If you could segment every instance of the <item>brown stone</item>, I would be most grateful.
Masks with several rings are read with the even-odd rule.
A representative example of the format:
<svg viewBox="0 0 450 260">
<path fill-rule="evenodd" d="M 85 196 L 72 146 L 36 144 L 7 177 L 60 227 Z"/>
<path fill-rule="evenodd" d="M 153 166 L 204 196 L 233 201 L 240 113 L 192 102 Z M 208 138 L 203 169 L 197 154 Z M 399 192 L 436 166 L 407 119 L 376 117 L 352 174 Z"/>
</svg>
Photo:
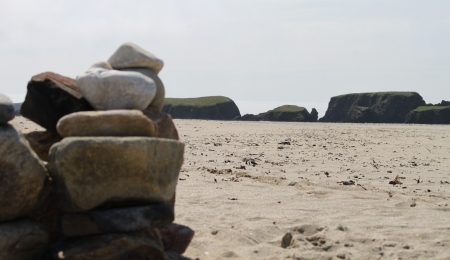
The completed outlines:
<svg viewBox="0 0 450 260">
<path fill-rule="evenodd" d="M 57 128 L 59 134 L 64 137 L 79 136 L 145 136 L 152 137 L 155 130 L 154 123 L 139 110 L 111 110 L 109 111 L 90 111 L 73 113 L 63 117 L 58 121 Z"/>
<path fill-rule="evenodd" d="M 163 113 L 155 112 L 151 110 L 143 110 L 142 112 L 151 120 L 154 122 L 155 126 L 155 131 L 153 135 L 153 137 L 170 139 L 179 140 L 179 137 L 178 132 L 174 124 L 171 116 L 167 114 Z"/>
<path fill-rule="evenodd" d="M 21 107 L 21 115 L 29 119 L 48 130 L 57 133 L 56 128 L 56 124 L 60 118 L 68 114 L 80 111 L 86 111 L 93 110 L 92 106 L 84 99 L 79 90 L 74 79 L 69 78 L 50 72 L 47 72 L 34 76 L 28 84 L 27 89 L 27 94 L 24 102 Z"/>
<path fill-rule="evenodd" d="M 0 126 L 0 215 L 0 221 L 12 219 L 24 216 L 36 208 L 48 194 L 49 189 L 47 185 L 49 180 L 47 176 L 46 168 L 29 146 L 28 143 L 21 133 L 11 125 L 8 124 L 4 126 Z"/>
<path fill-rule="evenodd" d="M 147 137 L 68 137 L 51 147 L 48 169 L 54 181 L 60 207 L 69 212 L 77 212 L 89 210 L 103 205 L 114 206 L 135 206 L 168 201 L 173 197 L 182 163 L 183 164 L 184 144 L 175 140 Z"/>
<path fill-rule="evenodd" d="M 53 144 L 59 142 L 63 138 L 57 134 L 50 131 L 35 131 L 24 134 L 24 136 L 27 140 L 29 142 L 30 146 L 40 159 L 44 161 L 48 161 L 48 157 L 50 148 Z"/>
<path fill-rule="evenodd" d="M 183 254 L 189 245 L 192 240 L 195 233 L 194 230 L 190 229 L 189 227 L 173 223 L 159 229 L 162 239 L 164 246 L 164 251 L 172 251 L 179 254 Z"/>
</svg>

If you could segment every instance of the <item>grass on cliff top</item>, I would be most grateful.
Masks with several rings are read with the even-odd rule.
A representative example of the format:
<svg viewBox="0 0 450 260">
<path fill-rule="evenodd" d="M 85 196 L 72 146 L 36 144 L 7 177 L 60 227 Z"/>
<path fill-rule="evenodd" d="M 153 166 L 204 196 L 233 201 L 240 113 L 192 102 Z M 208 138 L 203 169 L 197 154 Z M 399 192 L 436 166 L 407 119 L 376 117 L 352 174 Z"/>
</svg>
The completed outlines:
<svg viewBox="0 0 450 260">
<path fill-rule="evenodd" d="M 184 106 L 199 107 L 212 106 L 221 103 L 229 102 L 232 100 L 228 98 L 223 96 L 206 96 L 208 97 L 188 98 L 165 98 L 165 100 L 164 104 L 167 105 L 171 105 L 175 107 L 178 106 Z"/>
<path fill-rule="evenodd" d="M 266 113 L 273 112 L 301 112 L 307 109 L 303 108 L 305 107 L 301 107 L 293 105 L 285 105 L 278 107 L 272 110 L 270 110 Z"/>
<path fill-rule="evenodd" d="M 384 95 L 401 96 L 405 96 L 407 97 L 412 96 L 418 94 L 417 92 L 397 92 L 393 91 L 391 92 L 375 92 L 357 93 L 353 93 L 345 94 L 337 96 L 335 97 L 342 97 L 348 95 Z"/>
<path fill-rule="evenodd" d="M 420 106 L 418 107 L 412 111 L 416 112 L 420 112 L 434 110 L 441 110 L 450 108 L 450 106 Z"/>
</svg>

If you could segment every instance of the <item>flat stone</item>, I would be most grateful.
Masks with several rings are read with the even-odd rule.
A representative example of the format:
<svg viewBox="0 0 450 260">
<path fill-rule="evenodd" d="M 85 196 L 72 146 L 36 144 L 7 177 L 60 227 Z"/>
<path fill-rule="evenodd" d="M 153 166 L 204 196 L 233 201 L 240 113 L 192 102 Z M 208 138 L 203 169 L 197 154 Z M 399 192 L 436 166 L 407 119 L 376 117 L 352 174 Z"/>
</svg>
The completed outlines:
<svg viewBox="0 0 450 260">
<path fill-rule="evenodd" d="M 48 157 L 50 148 L 54 143 L 61 141 L 62 137 L 57 134 L 50 131 L 31 131 L 33 132 L 25 133 L 24 136 L 29 143 L 30 146 L 40 159 L 44 161 L 48 161 Z"/>
<path fill-rule="evenodd" d="M 152 79 L 137 72 L 112 70 L 109 64 L 105 62 L 100 62 L 95 64 L 85 73 L 77 77 L 77 84 L 82 94 L 96 110 L 132 109 L 142 110 L 148 107 L 155 96 L 156 92 L 156 87 L 155 83 Z"/>
<path fill-rule="evenodd" d="M 156 73 L 150 69 L 144 68 L 124 68 L 119 70 L 124 71 L 131 71 L 138 72 L 148 77 L 149 77 L 155 82 L 156 86 L 156 92 L 155 96 L 149 105 L 146 109 L 151 110 L 157 112 L 161 112 L 164 106 L 165 93 L 165 89 L 163 83 Z"/>
<path fill-rule="evenodd" d="M 57 128 L 58 132 L 62 137 L 81 136 L 146 136 L 151 137 L 155 131 L 155 124 L 139 110 L 110 110 L 108 111 L 93 111 L 73 113 L 65 116 L 58 121 Z"/>
<path fill-rule="evenodd" d="M 184 143 L 167 139 L 144 137 L 68 137 L 51 147 L 48 167 L 50 174 L 53 179 L 60 207 L 67 212 L 77 212 L 89 210 L 107 204 L 111 206 L 131 206 L 168 201 L 173 197 L 180 169 L 183 162 Z"/>
<path fill-rule="evenodd" d="M 156 234 L 152 237 L 139 234 L 120 234 L 114 233 L 105 235 L 85 237 L 65 242 L 61 245 L 51 249 L 53 259 L 78 260 L 126 260 L 130 259 L 137 260 L 166 260 L 161 243 Z"/>
<path fill-rule="evenodd" d="M 172 251 L 178 254 L 183 254 L 189 245 L 193 238 L 195 233 L 193 230 L 186 226 L 172 223 L 159 229 L 161 235 L 161 239 L 163 243 L 165 251 Z"/>
<path fill-rule="evenodd" d="M 1 94 L 0 95 L 0 124 L 6 123 L 11 120 L 15 117 L 15 110 L 14 105 L 12 101 L 8 96 Z"/>
<path fill-rule="evenodd" d="M 41 200 L 46 195 L 47 173 L 44 165 L 30 148 L 28 143 L 21 133 L 11 125 L 0 126 L 0 221 L 17 218 L 25 215 L 37 207 Z"/>
<path fill-rule="evenodd" d="M 56 125 L 59 119 L 64 116 L 73 112 L 93 110 L 92 106 L 84 99 L 77 86 L 75 80 L 51 72 L 47 72 L 34 76 L 28 84 L 27 89 L 27 94 L 24 102 L 21 107 L 20 111 L 21 115 L 27 118 L 48 130 L 57 133 L 56 129 Z"/>
<path fill-rule="evenodd" d="M 155 128 L 155 132 L 153 133 L 153 137 L 162 138 L 172 139 L 175 140 L 179 140 L 179 135 L 171 116 L 167 114 L 163 113 L 155 112 L 151 110 L 145 110 L 141 111 L 154 123 Z"/>
<path fill-rule="evenodd" d="M 95 210 L 81 213 L 65 214 L 61 219 L 61 226 L 64 235 L 69 237 L 76 236 L 81 236 L 106 233 L 129 232 L 140 231 L 164 226 L 170 223 L 174 220 L 174 210 L 172 206 L 167 204 L 156 204 L 147 206 L 115 208 L 102 210 Z"/>
<path fill-rule="evenodd" d="M 43 227 L 31 219 L 21 219 L 19 220 L 9 221 L 0 223 L 0 259 L 5 260 L 33 260 L 40 259 L 45 253 L 48 243 L 48 234 L 44 227 Z"/>
<path fill-rule="evenodd" d="M 139 46 L 133 43 L 123 43 L 116 51 L 108 60 L 108 61 L 114 69 L 134 68 L 139 67 L 147 68 L 153 71 L 157 74 L 162 70 L 164 64 L 162 60 L 158 58 L 153 54 L 145 50 Z"/>
</svg>

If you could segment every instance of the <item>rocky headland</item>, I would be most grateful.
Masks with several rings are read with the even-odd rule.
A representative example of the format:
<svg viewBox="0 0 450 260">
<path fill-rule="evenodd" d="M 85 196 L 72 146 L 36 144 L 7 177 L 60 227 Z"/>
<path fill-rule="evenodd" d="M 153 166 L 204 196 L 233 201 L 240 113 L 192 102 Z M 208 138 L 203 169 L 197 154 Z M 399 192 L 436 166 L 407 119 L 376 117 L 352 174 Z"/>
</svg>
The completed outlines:
<svg viewBox="0 0 450 260">
<path fill-rule="evenodd" d="M 420 106 L 413 110 L 406 116 L 405 123 L 422 124 L 450 124 L 450 106 Z"/>
<path fill-rule="evenodd" d="M 218 120 L 230 120 L 240 115 L 239 109 L 233 100 L 227 97 L 221 96 L 206 96 L 208 97 L 188 98 L 165 98 L 164 105 L 162 112 L 169 114 L 175 119 L 195 119 Z"/>
<path fill-rule="evenodd" d="M 311 114 L 303 107 L 292 105 L 284 105 L 268 111 L 257 115 L 250 114 L 246 114 L 241 117 L 234 118 L 235 120 L 244 121 L 273 121 L 296 122 L 313 122 L 317 121 L 317 112 L 313 107 Z"/>
<path fill-rule="evenodd" d="M 411 111 L 420 106 L 424 106 L 425 102 L 421 96 L 415 92 L 376 92 L 374 93 L 364 93 L 348 94 L 332 97 L 330 100 L 329 105 L 324 117 L 319 120 L 321 122 L 340 122 L 363 123 L 404 123 L 406 115 Z"/>
</svg>

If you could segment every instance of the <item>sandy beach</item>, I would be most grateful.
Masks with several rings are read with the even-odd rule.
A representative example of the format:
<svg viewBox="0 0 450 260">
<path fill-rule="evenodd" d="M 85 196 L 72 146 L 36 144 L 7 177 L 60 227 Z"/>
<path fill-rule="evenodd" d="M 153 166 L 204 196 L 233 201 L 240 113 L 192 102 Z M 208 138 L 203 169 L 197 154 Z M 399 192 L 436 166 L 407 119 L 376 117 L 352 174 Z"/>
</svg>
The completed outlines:
<svg viewBox="0 0 450 260">
<path fill-rule="evenodd" d="M 247 122 L 175 120 L 182 141 L 186 142 L 185 159 L 177 189 L 176 222 L 190 226 L 197 233 L 185 255 L 195 259 L 225 259 L 229 258 L 246 259 L 450 259 L 450 159 L 450 126 L 387 124 L 350 124 Z M 287 249 L 281 247 L 282 238 L 289 231 L 293 238 Z M 400 184 L 395 185 L 389 184 L 398 174 Z"/>
<path fill-rule="evenodd" d="M 177 223 L 186 225 L 195 230 L 196 234 L 184 256 L 195 259 L 450 259 L 450 138 L 448 125 L 359 124 L 252 122 L 189 120 L 174 120 L 182 141 L 186 143 L 184 164 L 179 177 L 175 210 Z M 17 117 L 12 123 L 25 132 L 42 129 L 22 117 Z M 286 249 L 280 245 L 284 236 Z"/>
</svg>

